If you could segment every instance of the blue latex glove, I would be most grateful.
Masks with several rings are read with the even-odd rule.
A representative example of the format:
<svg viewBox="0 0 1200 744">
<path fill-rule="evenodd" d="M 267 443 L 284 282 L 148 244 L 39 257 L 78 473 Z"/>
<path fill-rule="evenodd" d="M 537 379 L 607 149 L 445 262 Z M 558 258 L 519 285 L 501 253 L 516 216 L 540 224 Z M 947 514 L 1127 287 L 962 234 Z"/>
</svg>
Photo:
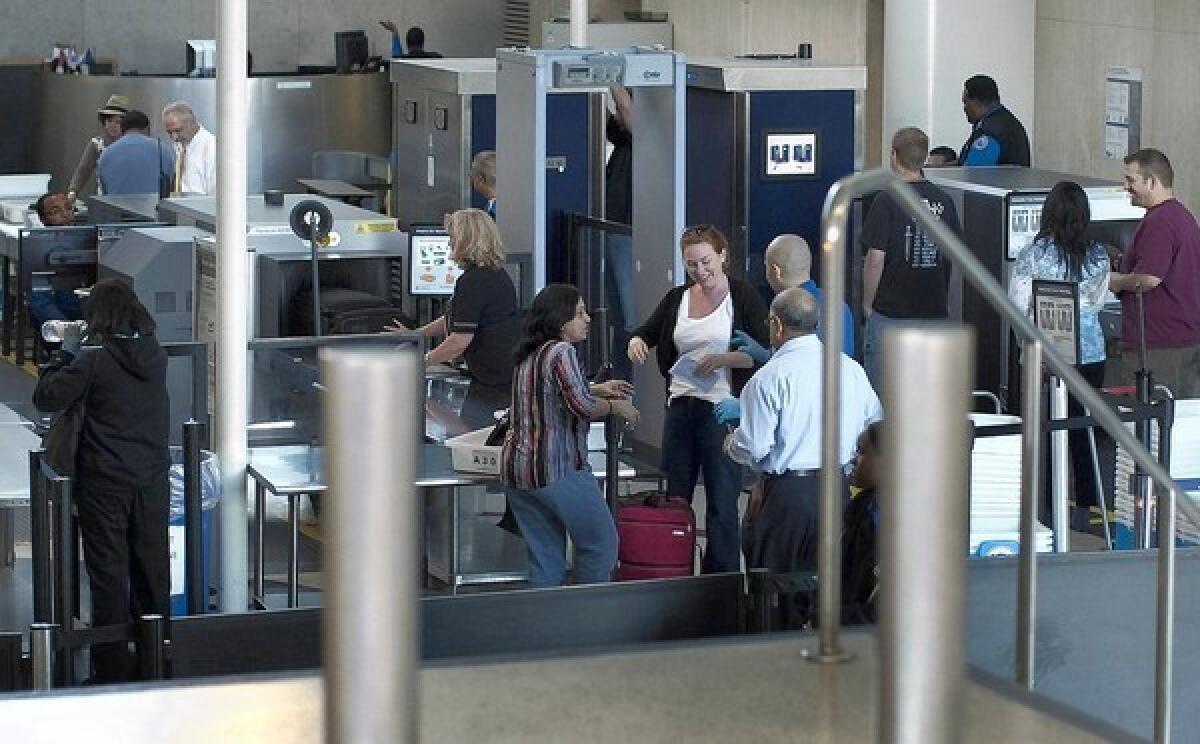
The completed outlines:
<svg viewBox="0 0 1200 744">
<path fill-rule="evenodd" d="M 727 424 L 736 424 L 740 419 L 740 401 L 736 398 L 730 397 L 721 401 L 714 406 L 714 416 L 718 423 Z"/>
<path fill-rule="evenodd" d="M 738 330 L 733 333 L 730 346 L 732 350 L 745 353 L 751 357 L 756 365 L 761 365 L 771 358 L 771 352 L 760 344 L 760 343 L 744 331 Z"/>
</svg>

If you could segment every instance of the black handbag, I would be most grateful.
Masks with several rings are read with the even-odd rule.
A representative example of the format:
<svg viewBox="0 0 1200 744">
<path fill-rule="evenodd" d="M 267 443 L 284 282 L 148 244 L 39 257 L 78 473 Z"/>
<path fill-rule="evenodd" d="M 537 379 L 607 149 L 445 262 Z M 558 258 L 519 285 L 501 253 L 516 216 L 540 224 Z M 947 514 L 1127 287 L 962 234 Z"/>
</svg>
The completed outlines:
<svg viewBox="0 0 1200 744">
<path fill-rule="evenodd" d="M 71 476 L 75 474 L 77 452 L 85 415 L 85 394 L 81 398 L 61 412 L 53 419 L 49 429 L 42 441 L 42 447 L 45 452 L 44 461 L 60 476 Z"/>
</svg>

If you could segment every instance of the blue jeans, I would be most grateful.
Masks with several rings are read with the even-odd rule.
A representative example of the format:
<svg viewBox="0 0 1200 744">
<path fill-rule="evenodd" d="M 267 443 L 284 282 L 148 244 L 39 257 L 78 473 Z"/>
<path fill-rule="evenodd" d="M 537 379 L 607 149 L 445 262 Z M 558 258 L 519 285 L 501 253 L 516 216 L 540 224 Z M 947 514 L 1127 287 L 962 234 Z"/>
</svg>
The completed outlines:
<svg viewBox="0 0 1200 744">
<path fill-rule="evenodd" d="M 632 236 L 608 233 L 605 237 L 605 264 L 606 268 L 605 285 L 609 322 L 612 333 L 611 360 L 616 378 L 631 380 L 632 369 L 626 353 L 626 348 L 631 337 L 631 332 L 637 325 L 633 278 Z"/>
<path fill-rule="evenodd" d="M 702 470 L 706 495 L 706 517 L 705 524 L 707 544 L 702 563 L 703 573 L 736 572 L 740 570 L 740 542 L 738 518 L 738 501 L 742 486 L 742 468 L 724 453 L 723 446 L 727 431 L 726 426 L 717 422 L 713 414 L 713 403 L 696 398 L 680 397 L 671 401 L 666 410 L 662 442 L 663 468 L 667 476 L 668 495 L 691 502 L 698 477 Z"/>
<path fill-rule="evenodd" d="M 27 301 L 29 316 L 33 325 L 40 330 L 41 324 L 49 320 L 78 320 L 82 318 L 82 312 L 78 297 L 74 294 L 73 290 L 42 289 L 30 291 Z"/>
<path fill-rule="evenodd" d="M 531 490 L 507 488 L 507 499 L 527 545 L 530 567 L 530 584 L 535 587 L 557 586 L 563 583 L 566 573 L 566 537 L 569 533 L 574 546 L 574 579 L 577 584 L 595 583 L 609 581 L 617 559 L 617 534 L 614 522 L 597 481 L 590 471 L 580 469 L 542 488 Z"/>
<path fill-rule="evenodd" d="M 867 318 L 864 345 L 863 367 L 872 386 L 877 393 L 882 395 L 883 372 L 883 335 L 886 329 L 906 324 L 908 321 L 888 317 L 876 311 Z"/>
</svg>

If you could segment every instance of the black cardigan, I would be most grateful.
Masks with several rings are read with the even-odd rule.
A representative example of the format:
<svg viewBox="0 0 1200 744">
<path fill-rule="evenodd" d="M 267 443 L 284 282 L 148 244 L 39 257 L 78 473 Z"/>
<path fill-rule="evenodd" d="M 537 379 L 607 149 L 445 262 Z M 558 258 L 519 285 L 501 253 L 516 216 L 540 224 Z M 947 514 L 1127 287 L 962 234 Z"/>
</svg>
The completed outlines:
<svg viewBox="0 0 1200 744">
<path fill-rule="evenodd" d="M 633 335 L 641 338 L 649 347 L 656 347 L 657 360 L 660 372 L 669 385 L 669 371 L 679 356 L 673 337 L 683 293 L 692 285 L 688 284 L 674 288 L 667 293 L 644 324 L 635 330 Z M 742 281 L 730 277 L 730 293 L 733 305 L 733 316 L 732 329 L 745 331 L 764 346 L 770 346 L 766 322 L 768 310 L 757 289 Z M 754 373 L 754 369 L 735 369 L 730 370 L 733 396 L 738 396 L 746 383 Z"/>
</svg>

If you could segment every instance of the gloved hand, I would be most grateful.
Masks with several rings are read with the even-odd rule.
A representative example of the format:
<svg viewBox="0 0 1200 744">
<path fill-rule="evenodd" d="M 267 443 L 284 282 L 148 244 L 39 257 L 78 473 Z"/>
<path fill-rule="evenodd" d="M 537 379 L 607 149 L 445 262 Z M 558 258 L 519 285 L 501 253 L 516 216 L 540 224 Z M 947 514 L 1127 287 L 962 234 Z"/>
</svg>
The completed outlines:
<svg viewBox="0 0 1200 744">
<path fill-rule="evenodd" d="M 734 424 L 740 420 L 740 401 L 736 398 L 731 397 L 718 402 L 713 408 L 714 416 L 718 423 L 729 424 Z"/>
<path fill-rule="evenodd" d="M 756 365 L 762 365 L 771 358 L 771 352 L 746 332 L 741 330 L 738 330 L 733 333 L 730 346 L 732 350 L 742 352 L 748 355 L 752 358 Z"/>
<path fill-rule="evenodd" d="M 69 323 L 64 325 L 62 336 L 62 341 L 61 350 L 72 355 L 77 355 L 81 348 L 83 337 L 83 330 L 79 323 Z"/>
</svg>

